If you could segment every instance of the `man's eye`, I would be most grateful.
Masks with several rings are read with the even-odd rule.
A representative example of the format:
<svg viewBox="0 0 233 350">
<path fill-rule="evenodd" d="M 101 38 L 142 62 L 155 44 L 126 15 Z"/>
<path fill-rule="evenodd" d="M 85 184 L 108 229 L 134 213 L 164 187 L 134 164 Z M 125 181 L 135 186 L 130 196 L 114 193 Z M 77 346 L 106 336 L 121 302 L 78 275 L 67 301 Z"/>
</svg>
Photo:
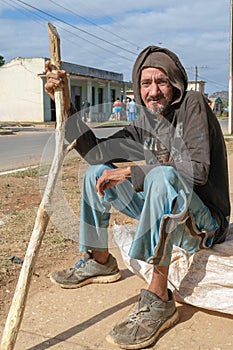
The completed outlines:
<svg viewBox="0 0 233 350">
<path fill-rule="evenodd" d="M 159 79 L 158 78 L 157 83 L 159 86 L 164 86 L 168 85 L 169 82 L 168 79 Z"/>
<path fill-rule="evenodd" d="M 146 87 L 150 85 L 150 82 L 146 81 L 142 81 L 141 84 L 141 86 Z"/>
</svg>

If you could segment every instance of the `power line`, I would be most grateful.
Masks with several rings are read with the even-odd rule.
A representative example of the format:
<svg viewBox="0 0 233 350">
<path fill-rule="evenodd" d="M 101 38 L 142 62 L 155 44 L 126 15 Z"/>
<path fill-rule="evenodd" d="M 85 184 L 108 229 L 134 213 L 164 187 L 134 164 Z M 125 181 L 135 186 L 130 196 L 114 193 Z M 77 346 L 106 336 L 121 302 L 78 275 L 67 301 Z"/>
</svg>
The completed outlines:
<svg viewBox="0 0 233 350">
<path fill-rule="evenodd" d="M 90 4 L 87 1 L 82 4 L 83 8 L 85 8 L 88 12 L 93 14 L 98 17 L 98 15 L 99 15 L 103 16 L 103 12 L 101 7 L 99 5 L 98 1 L 92 1 L 92 3 Z M 128 27 L 125 26 L 125 22 L 121 22 L 120 26 L 121 32 L 121 34 L 123 29 L 126 34 L 127 35 L 123 38 L 128 37 L 129 34 Z M 104 19 L 109 21 L 106 23 L 116 23 L 112 21 L 114 17 L 106 14 L 105 12 L 104 15 Z M 138 46 L 139 45 L 134 43 L 134 46 L 136 46 L 136 49 L 139 50 L 141 49 L 142 51 L 142 48 Z M 89 4 L 89 7 L 88 5 Z M 91 8 L 90 6 L 91 5 Z"/>
<path fill-rule="evenodd" d="M 197 66 L 197 65 L 194 67 L 187 67 L 186 70 L 195 69 L 195 91 L 197 90 L 198 74 L 198 69 L 205 69 L 209 67 L 205 66 Z"/>
<path fill-rule="evenodd" d="M 47 0 L 59 7 L 74 15 L 93 25 L 108 33 L 109 33 L 133 46 L 137 46 L 137 50 L 138 48 L 138 46 L 134 43 L 119 35 L 99 25 L 85 17 L 80 15 L 77 13 L 57 3 L 56 1 L 52 0 Z"/>
<path fill-rule="evenodd" d="M 207 82 L 208 84 L 208 82 L 213 83 L 216 87 L 220 86 L 219 87 L 223 86 L 221 87 L 226 87 L 226 84 L 222 83 L 221 82 L 212 80 L 204 76 L 200 76 L 200 78 L 206 80 Z"/>
<path fill-rule="evenodd" d="M 112 54 L 113 55 L 128 61 L 132 62 L 132 60 L 128 58 L 117 53 L 113 53 L 112 51 L 102 47 L 103 46 L 97 45 L 99 44 L 94 44 L 94 43 L 85 38 L 83 38 L 75 33 L 72 32 L 64 28 L 59 26 L 58 24 L 57 27 L 58 28 L 62 29 L 61 30 L 73 35 L 79 38 L 84 41 L 89 43 L 103 50 Z M 75 44 L 77 43 L 75 43 L 71 40 L 68 38 L 65 39 L 71 42 L 71 43 Z"/>
<path fill-rule="evenodd" d="M 18 2 L 18 0 L 12 0 L 6 1 L 8 0 L 3 0 L 6 4 L 19 11 L 25 14 L 28 13 L 33 17 L 37 17 L 43 20 L 47 20 L 46 19 L 45 17 L 26 8 L 21 4 L 17 4 L 16 1 Z M 70 31 L 61 26 L 57 25 L 57 27 L 61 29 L 61 30 L 70 34 L 80 39 L 90 43 L 90 44 L 108 52 L 112 54 L 113 54 L 112 51 L 102 47 L 99 45 L 90 41 L 87 39 L 82 37 L 77 34 Z M 206 80 L 211 83 L 215 84 L 215 86 L 219 86 L 225 87 L 225 84 L 218 81 L 218 82 L 205 77 L 206 76 L 201 76 L 198 74 L 195 75 L 198 76 L 202 79 Z M 191 67 L 186 67 L 186 70 L 196 69 L 196 71 L 200 68 L 209 68 L 206 66 L 195 66 Z M 121 58 L 130 62 L 132 62 L 132 60 L 120 55 L 121 54 L 115 53 L 114 54 L 115 57 L 116 55 Z M 35 19 L 33 19 L 34 21 L 43 27 L 44 25 L 39 21 Z M 14 3 L 22 8 L 22 10 L 10 3 L 8 2 L 10 1 Z M 75 42 L 71 40 L 67 36 L 66 40 L 71 42 L 72 44 L 76 44 Z M 50 1 L 55 3 L 54 1 L 48 0 Z M 45 11 L 46 17 L 47 15 Z"/>
<path fill-rule="evenodd" d="M 45 18 L 37 14 L 32 13 L 32 12 L 21 5 L 20 4 L 16 4 L 17 6 L 14 6 L 14 5 L 5 0 L 1 0 L 3 1 L 8 5 L 16 10 L 21 12 L 26 15 L 24 12 L 28 13 L 33 16 L 36 17 L 42 18 L 44 20 Z M 35 19 L 33 20 L 42 26 L 44 26 L 43 24 Z M 18 6 L 20 6 L 24 11 L 21 10 L 17 7 Z M 14 3 L 17 3 L 13 0 L 8 0 Z"/>
<path fill-rule="evenodd" d="M 207 66 L 197 66 L 193 67 L 186 67 L 186 71 L 187 70 L 195 69 L 195 86 L 197 86 L 197 84 L 198 78 L 206 80 L 207 83 L 212 83 L 216 85 L 214 86 L 225 87 L 225 84 L 224 83 L 220 83 L 218 80 L 218 82 L 210 79 L 202 75 L 199 75 L 199 74 L 198 70 L 201 69 L 206 69 L 209 67 Z"/>
<path fill-rule="evenodd" d="M 58 28 L 62 31 L 66 32 L 84 41 L 89 43 L 94 46 L 112 54 L 113 55 L 128 61 L 131 62 L 132 62 L 132 60 L 126 57 L 114 52 L 114 53 L 110 50 L 99 45 L 85 38 L 84 38 L 77 34 L 70 31 L 59 25 L 57 25 L 57 29 Z M 24 12 L 28 13 L 32 16 L 34 17 L 38 17 L 42 19 L 47 21 L 47 18 L 37 13 L 35 13 L 30 10 L 26 9 L 23 5 L 19 4 L 16 5 L 19 6 L 23 9 L 21 10 L 17 7 L 11 4 L 5 0 L 3 0 L 5 3 L 18 11 L 19 11 L 26 15 Z M 66 37 L 66 40 L 71 42 L 71 43 L 76 45 L 77 44 L 68 37 Z M 34 21 L 44 27 L 44 25 L 39 21 L 35 19 L 31 19 Z M 17 0 L 8 0 L 14 3 L 16 3 Z"/>
<path fill-rule="evenodd" d="M 41 10 L 36 7 L 25 2 L 21 0 L 15 0 L 29 7 L 54 19 L 57 21 L 58 21 L 84 33 L 108 44 L 122 50 L 132 54 L 135 55 L 137 55 L 138 54 L 134 52 L 124 48 L 116 44 L 112 43 L 111 42 L 96 35 L 92 34 L 87 31 L 69 23 L 45 11 Z"/>
</svg>

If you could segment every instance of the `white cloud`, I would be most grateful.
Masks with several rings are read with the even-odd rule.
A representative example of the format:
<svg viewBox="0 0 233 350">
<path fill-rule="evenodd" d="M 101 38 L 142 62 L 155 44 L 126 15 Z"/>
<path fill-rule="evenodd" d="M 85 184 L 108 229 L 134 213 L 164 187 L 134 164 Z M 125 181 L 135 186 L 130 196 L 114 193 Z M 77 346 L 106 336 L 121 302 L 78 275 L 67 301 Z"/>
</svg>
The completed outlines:
<svg viewBox="0 0 233 350">
<path fill-rule="evenodd" d="M 79 17 L 75 17 L 51 1 L 24 0 L 29 4 L 36 7 L 76 26 L 81 29 L 91 33 L 125 49 L 125 50 L 110 45 L 106 42 L 101 41 L 65 24 L 48 17 L 43 13 L 37 12 L 14 0 L 0 1 L 0 26 L 1 54 L 7 61 L 17 56 L 29 57 L 48 56 L 49 52 L 48 38 L 46 22 L 50 21 L 57 26 L 61 39 L 62 56 L 63 60 L 124 73 L 125 80 L 130 80 L 133 63 L 140 49 L 152 44 L 164 46 L 177 53 L 185 67 L 209 67 L 199 69 L 199 77 L 207 82 L 206 91 L 211 92 L 228 88 L 229 64 L 229 39 L 230 1 L 226 0 L 221 1 L 217 0 L 195 0 L 166 1 L 162 3 L 158 0 L 140 0 L 136 1 L 130 0 L 119 1 L 107 0 L 53 0 L 58 4 L 76 13 L 80 16 L 86 17 L 90 22 L 86 22 Z M 195 69 L 189 69 L 188 74 L 190 79 L 194 79 Z M 19 18 L 15 15 L 16 9 L 9 6 L 9 4 L 19 8 Z M 98 26 L 89 23 L 94 21 Z M 132 54 L 124 50 L 136 52 Z M 39 19 L 38 15 L 44 17 Z M 109 32 L 115 33 L 115 36 Z"/>
</svg>

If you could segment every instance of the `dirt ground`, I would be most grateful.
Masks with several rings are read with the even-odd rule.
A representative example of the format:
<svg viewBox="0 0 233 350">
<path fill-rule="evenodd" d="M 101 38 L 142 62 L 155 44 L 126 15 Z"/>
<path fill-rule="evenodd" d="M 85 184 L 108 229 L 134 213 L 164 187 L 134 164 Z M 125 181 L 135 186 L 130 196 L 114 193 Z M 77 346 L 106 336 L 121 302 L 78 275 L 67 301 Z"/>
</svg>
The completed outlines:
<svg viewBox="0 0 233 350">
<path fill-rule="evenodd" d="M 0 230 L 0 244 L 1 248 L 0 255 L 0 324 L 4 325 L 15 289 L 21 267 L 20 262 L 23 260 L 33 228 L 38 207 L 41 201 L 40 185 L 39 178 L 46 177 L 43 173 L 41 176 L 39 169 L 35 168 L 9 175 L 0 176 L 1 195 Z M 73 240 L 61 233 L 51 221 L 47 228 L 36 264 L 33 279 L 40 279 L 40 283 L 31 286 L 32 292 L 34 288 L 45 290 L 50 283 L 47 275 L 56 267 L 72 266 L 77 256 L 77 243 Z M 79 213 L 80 185 L 80 179 L 86 166 L 84 162 L 80 159 L 69 157 L 64 164 L 62 174 L 62 189 L 74 213 Z M 114 211 L 110 222 L 120 224 L 129 223 L 130 219 Z M 214 336 L 219 330 L 219 323 L 211 323 L 211 332 Z M 227 146 L 228 152 L 233 153 L 233 142 L 227 142 Z M 231 200 L 233 203 L 233 198 L 231 193 Z M 232 329 L 228 329 L 232 334 Z"/>
<path fill-rule="evenodd" d="M 39 178 L 41 178 L 41 168 L 37 168 L 8 175 L 0 176 L 1 197 L 0 228 L 0 244 L 1 248 L 0 255 L 0 323 L 2 324 L 7 315 L 9 308 L 15 289 L 21 267 L 20 263 L 23 260 L 33 229 L 38 208 L 40 204 L 43 193 L 43 188 L 41 189 Z M 62 234 L 52 222 L 50 221 L 44 236 L 35 268 L 34 277 L 40 277 L 42 289 L 49 283 L 48 274 L 53 270 L 53 266 L 72 266 L 77 256 L 77 242 Z M 62 190 L 74 213 L 78 214 L 79 210 L 80 188 L 80 183 L 79 179 L 82 175 L 86 165 L 82 160 L 76 157 L 71 157 L 67 160 L 65 160 L 62 171 Z M 111 224 L 114 222 L 118 224 L 127 223 L 131 220 L 118 213 L 114 212 L 111 216 Z"/>
</svg>

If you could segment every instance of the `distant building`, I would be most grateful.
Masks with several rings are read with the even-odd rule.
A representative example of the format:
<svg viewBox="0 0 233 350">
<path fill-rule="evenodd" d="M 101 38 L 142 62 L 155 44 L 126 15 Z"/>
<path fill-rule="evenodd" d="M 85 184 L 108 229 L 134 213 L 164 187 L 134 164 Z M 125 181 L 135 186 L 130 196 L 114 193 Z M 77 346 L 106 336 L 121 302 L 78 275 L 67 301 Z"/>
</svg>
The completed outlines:
<svg viewBox="0 0 233 350">
<path fill-rule="evenodd" d="M 200 80 L 202 81 L 197 80 L 193 81 L 189 80 L 191 81 L 188 81 L 188 85 L 187 90 L 190 91 L 190 90 L 202 92 L 200 93 L 204 94 L 205 92 L 205 81 Z"/>
<path fill-rule="evenodd" d="M 128 98 L 133 99 L 134 97 L 134 93 L 132 89 L 132 85 L 131 88 L 126 91 L 126 94 Z"/>
<path fill-rule="evenodd" d="M 211 108 L 214 112 L 218 114 L 222 114 L 223 110 L 224 110 L 223 105 L 223 103 L 220 97 L 215 98 L 209 97 L 208 98 L 208 102 Z"/>
<path fill-rule="evenodd" d="M 46 58 L 22 58 L 18 57 L 0 67 L 0 84 L 1 88 L 0 101 L 0 121 L 29 122 L 44 122 L 56 120 L 55 107 L 54 103 L 45 92 L 44 87 L 46 81 L 45 70 L 45 64 Z M 68 74 L 68 78 L 72 101 L 77 110 L 81 110 L 83 101 L 88 100 L 91 105 L 90 119 L 94 120 L 105 120 L 110 116 L 112 103 L 118 96 L 122 97 L 126 95 L 125 91 L 128 83 L 123 81 L 123 74 L 70 63 L 66 62 L 62 62 L 62 67 Z"/>
</svg>

